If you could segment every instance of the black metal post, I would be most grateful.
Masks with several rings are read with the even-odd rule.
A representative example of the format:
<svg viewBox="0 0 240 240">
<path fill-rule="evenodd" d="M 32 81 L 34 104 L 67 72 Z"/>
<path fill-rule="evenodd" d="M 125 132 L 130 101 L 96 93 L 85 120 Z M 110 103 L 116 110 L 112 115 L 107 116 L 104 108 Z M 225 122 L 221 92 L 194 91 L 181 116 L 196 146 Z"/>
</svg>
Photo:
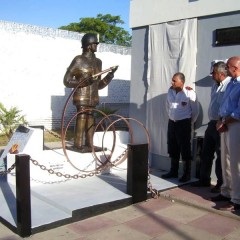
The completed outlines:
<svg viewBox="0 0 240 240">
<path fill-rule="evenodd" d="M 147 191 L 148 169 L 148 144 L 140 144 L 136 145 L 132 144 L 128 144 L 128 154 L 127 175 L 127 194 L 132 195 L 132 199 L 133 203 L 144 201 L 147 199 Z"/>
<path fill-rule="evenodd" d="M 31 235 L 31 203 L 30 182 L 30 156 L 25 154 L 18 154 L 20 155 L 16 155 L 16 196 L 17 218 L 17 233 L 22 237 L 27 237 Z"/>
</svg>

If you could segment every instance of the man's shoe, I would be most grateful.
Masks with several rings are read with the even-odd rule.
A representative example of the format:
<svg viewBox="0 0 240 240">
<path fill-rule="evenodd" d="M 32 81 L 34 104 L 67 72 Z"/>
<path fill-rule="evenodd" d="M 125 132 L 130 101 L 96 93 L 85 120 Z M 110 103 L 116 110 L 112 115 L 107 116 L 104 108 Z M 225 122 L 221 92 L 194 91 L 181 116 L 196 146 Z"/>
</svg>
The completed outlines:
<svg viewBox="0 0 240 240">
<path fill-rule="evenodd" d="M 210 191 L 213 193 L 220 193 L 221 191 L 221 186 L 217 185 L 213 187 Z"/>
<path fill-rule="evenodd" d="M 211 183 L 203 182 L 200 180 L 191 184 L 192 187 L 207 187 L 211 186 Z"/>
<path fill-rule="evenodd" d="M 174 173 L 172 173 L 171 171 L 166 174 L 164 174 L 161 176 L 163 179 L 176 178 L 178 177 L 178 174 Z"/>
<path fill-rule="evenodd" d="M 223 196 L 223 195 L 220 194 L 214 197 L 211 197 L 211 201 L 215 202 L 220 201 L 230 201 L 231 199 L 231 198 Z"/>
<path fill-rule="evenodd" d="M 192 178 L 188 175 L 188 174 L 184 174 L 179 180 L 179 182 L 184 182 L 182 183 L 187 182 Z"/>
<path fill-rule="evenodd" d="M 225 211 L 233 211 L 234 209 L 234 204 L 230 201 L 229 203 L 224 206 L 218 208 L 218 210 Z"/>
<path fill-rule="evenodd" d="M 226 211 L 235 211 L 240 210 L 240 204 L 238 204 L 232 203 L 231 201 L 226 205 L 224 206 L 219 208 L 219 210 Z"/>
<path fill-rule="evenodd" d="M 234 202 L 234 209 L 235 211 L 240 210 L 240 204 L 235 204 Z"/>
<path fill-rule="evenodd" d="M 240 210 L 240 204 L 235 203 L 233 204 L 234 208 L 235 211 Z"/>
</svg>

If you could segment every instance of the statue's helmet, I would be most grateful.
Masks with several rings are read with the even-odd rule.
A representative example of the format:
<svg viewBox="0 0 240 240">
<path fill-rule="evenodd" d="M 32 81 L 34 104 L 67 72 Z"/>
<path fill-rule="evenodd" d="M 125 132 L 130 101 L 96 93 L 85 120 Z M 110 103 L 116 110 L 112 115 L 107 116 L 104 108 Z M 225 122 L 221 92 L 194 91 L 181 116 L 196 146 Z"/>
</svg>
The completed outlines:
<svg viewBox="0 0 240 240">
<path fill-rule="evenodd" d="M 81 40 L 82 44 L 82 48 L 86 48 L 91 44 L 99 44 L 98 34 L 90 33 L 88 33 L 84 35 Z"/>
</svg>

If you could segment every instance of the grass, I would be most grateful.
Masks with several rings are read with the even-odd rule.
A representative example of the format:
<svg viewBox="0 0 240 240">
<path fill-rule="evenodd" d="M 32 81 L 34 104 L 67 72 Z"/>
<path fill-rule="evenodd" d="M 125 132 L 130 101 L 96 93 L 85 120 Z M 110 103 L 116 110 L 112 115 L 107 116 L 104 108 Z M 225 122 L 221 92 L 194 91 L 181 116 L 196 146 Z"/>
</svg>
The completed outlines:
<svg viewBox="0 0 240 240">
<path fill-rule="evenodd" d="M 44 142 L 57 142 L 61 141 L 61 130 L 56 130 L 52 131 L 44 131 Z M 0 146 L 5 146 L 7 145 L 9 140 L 8 139 L 6 136 L 7 135 L 0 135 Z M 66 138 L 67 141 L 71 140 L 73 137 L 73 130 L 69 129 L 71 130 L 68 130 Z"/>
<path fill-rule="evenodd" d="M 53 130 L 55 131 L 51 130 L 52 131 L 46 130 L 48 131 L 44 131 L 44 141 L 47 142 L 57 142 L 61 141 L 61 130 Z M 73 139 L 74 135 L 74 134 L 73 130 L 69 129 L 68 129 L 66 137 L 66 141 L 67 139 L 68 141 L 72 139 Z"/>
<path fill-rule="evenodd" d="M 6 146 L 8 142 L 8 138 L 4 135 L 0 135 L 0 146 Z"/>
<path fill-rule="evenodd" d="M 61 141 L 61 131 L 60 129 L 58 130 L 50 130 L 52 131 L 46 130 L 44 132 L 44 142 L 57 142 Z M 66 139 L 64 140 L 68 141 L 72 140 L 74 137 L 74 133 L 73 129 L 69 128 L 67 132 Z M 9 140 L 8 139 L 5 135 L 0 135 L 0 146 L 5 146 L 7 145 Z M 125 127 L 118 127 L 114 129 L 117 130 L 122 130 L 126 131 L 128 129 Z"/>
</svg>

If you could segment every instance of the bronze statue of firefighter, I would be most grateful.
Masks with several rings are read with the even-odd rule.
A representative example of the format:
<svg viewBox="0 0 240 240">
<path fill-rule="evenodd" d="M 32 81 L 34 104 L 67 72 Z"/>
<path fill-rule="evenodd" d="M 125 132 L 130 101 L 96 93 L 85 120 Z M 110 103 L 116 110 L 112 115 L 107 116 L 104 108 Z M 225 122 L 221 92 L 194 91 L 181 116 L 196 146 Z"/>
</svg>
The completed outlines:
<svg viewBox="0 0 240 240">
<path fill-rule="evenodd" d="M 117 70 L 118 66 L 112 67 L 106 76 L 101 80 L 102 61 L 94 55 L 97 50 L 97 45 L 99 44 L 98 35 L 91 33 L 86 33 L 82 38 L 82 54 L 75 57 L 72 61 L 65 74 L 64 79 L 64 85 L 69 88 L 77 88 L 73 95 L 73 103 L 76 107 L 78 113 L 76 120 L 75 128 L 74 133 L 74 143 L 72 149 L 83 153 L 92 151 L 93 143 L 94 123 L 94 119 L 93 112 L 90 110 L 93 109 L 98 105 L 99 101 L 99 97 L 98 90 L 102 89 L 110 83 L 114 76 L 115 71 Z M 94 150 L 98 151 L 102 149 L 94 146 Z M 83 110 L 87 109 L 87 111 Z"/>
</svg>

